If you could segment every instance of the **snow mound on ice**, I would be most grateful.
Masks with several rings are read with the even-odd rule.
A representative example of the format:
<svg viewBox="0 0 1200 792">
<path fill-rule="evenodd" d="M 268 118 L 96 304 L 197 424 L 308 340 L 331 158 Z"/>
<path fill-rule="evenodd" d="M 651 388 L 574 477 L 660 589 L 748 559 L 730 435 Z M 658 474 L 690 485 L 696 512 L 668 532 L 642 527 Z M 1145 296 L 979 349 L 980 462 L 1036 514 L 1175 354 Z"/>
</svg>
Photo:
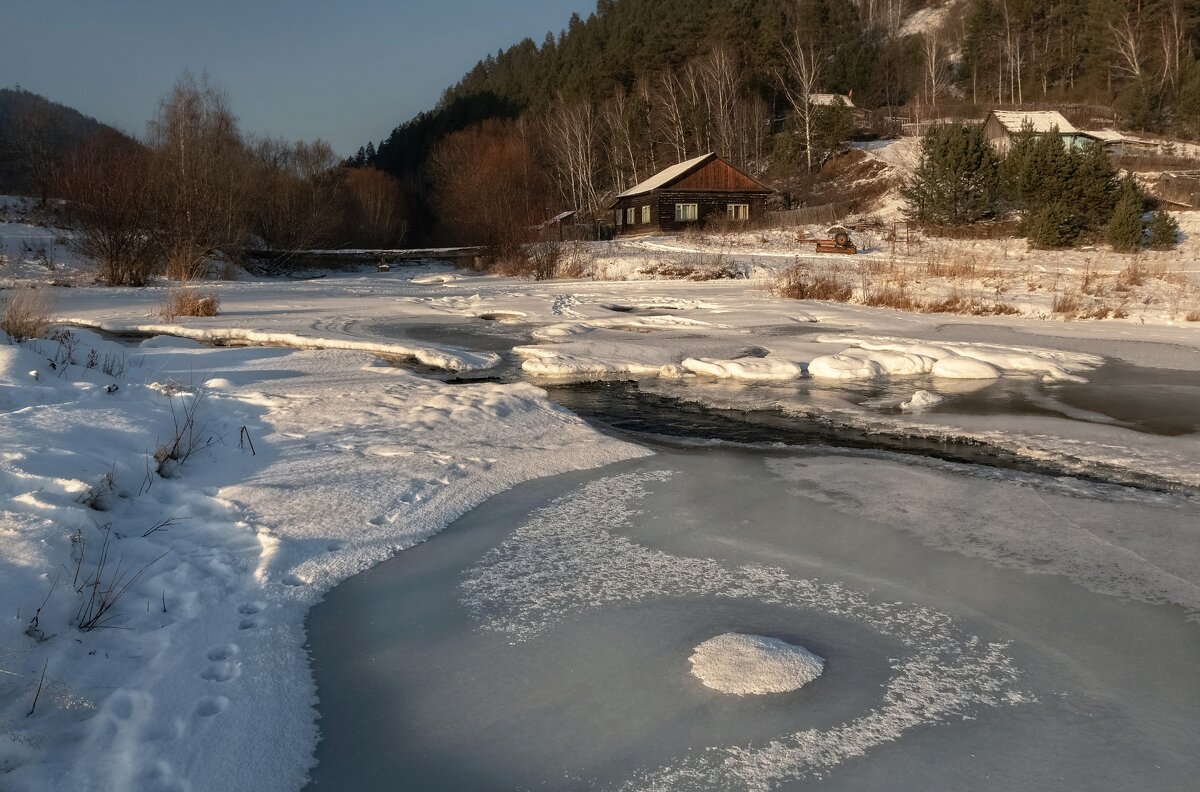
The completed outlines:
<svg viewBox="0 0 1200 792">
<path fill-rule="evenodd" d="M 456 273 L 435 273 L 433 274 L 421 275 L 410 278 L 411 283 L 419 285 L 432 285 L 449 283 L 466 279 L 463 275 Z"/>
<path fill-rule="evenodd" d="M 939 395 L 926 390 L 918 390 L 914 394 L 908 401 L 901 403 L 900 408 L 905 411 L 914 411 L 926 409 L 936 405 L 943 401 L 943 397 Z"/>
<path fill-rule="evenodd" d="M 1001 375 L 1001 370 L 990 363 L 970 357 L 956 356 L 950 356 L 939 360 L 934 363 L 931 374 L 936 377 L 951 379 L 998 379 Z"/>
<path fill-rule="evenodd" d="M 775 638 L 735 633 L 726 633 L 709 639 L 698 645 L 689 660 L 692 666 L 691 673 L 709 687 L 722 692 L 737 695 L 778 693 L 794 691 L 817 678 L 823 671 L 825 660 L 803 648 Z"/>
<path fill-rule="evenodd" d="M 853 379 L 869 379 L 883 376 L 885 368 L 876 361 L 840 354 L 817 357 L 810 361 L 808 367 L 809 376 L 822 379 L 846 380 Z"/>
<path fill-rule="evenodd" d="M 723 360 L 707 358 L 688 358 L 682 361 L 682 368 L 693 373 L 724 379 L 731 379 L 745 381 L 771 381 L 794 380 L 801 376 L 802 370 L 798 365 L 790 361 L 770 358 L 744 358 L 729 360 Z"/>
</svg>

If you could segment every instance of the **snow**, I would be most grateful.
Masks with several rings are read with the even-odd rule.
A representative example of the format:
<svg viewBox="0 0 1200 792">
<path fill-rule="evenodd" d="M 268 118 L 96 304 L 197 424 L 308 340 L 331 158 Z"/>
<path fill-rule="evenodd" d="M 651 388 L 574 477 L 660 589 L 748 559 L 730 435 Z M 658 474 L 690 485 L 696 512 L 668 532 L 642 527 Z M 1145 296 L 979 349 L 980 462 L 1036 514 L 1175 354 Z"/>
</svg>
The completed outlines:
<svg viewBox="0 0 1200 792">
<path fill-rule="evenodd" d="M 981 380 L 996 379 L 1001 376 L 1001 370 L 992 364 L 971 357 L 961 356 L 950 356 L 936 361 L 933 365 L 931 372 L 934 377 L 949 379 L 977 379 Z"/>
<path fill-rule="evenodd" d="M 472 371 L 492 368 L 500 362 L 499 356 L 493 353 L 479 353 L 441 347 L 322 337 L 292 333 L 267 332 L 235 327 L 197 327 L 178 324 L 107 321 L 98 322 L 87 318 L 63 317 L 62 322 L 83 326 L 91 326 L 114 334 L 146 334 L 169 335 L 206 342 L 240 342 L 263 345 L 275 345 L 304 349 L 338 349 L 370 352 L 385 356 L 412 359 L 427 366 L 454 371 Z"/>
<path fill-rule="evenodd" d="M 824 670 L 824 660 L 806 649 L 776 638 L 735 633 L 726 633 L 709 639 L 698 645 L 689 659 L 692 674 L 708 687 L 724 693 L 738 695 L 780 693 L 797 690 L 817 678 Z"/>
<path fill-rule="evenodd" d="M 995 110 L 991 111 L 1004 128 L 1011 133 L 1018 133 L 1027 125 L 1031 127 L 1033 132 L 1039 134 L 1047 134 L 1056 128 L 1060 134 L 1072 134 L 1078 131 L 1070 124 L 1062 114 L 1056 111 L 1011 111 Z"/>
<path fill-rule="evenodd" d="M 900 405 L 901 409 L 907 411 L 917 411 L 927 409 L 937 405 L 943 401 L 944 397 L 926 390 L 920 389 L 915 392 L 911 398 Z"/>
<path fill-rule="evenodd" d="M 1073 473 L 1191 493 L 1200 490 L 1197 433 L 1152 433 L 1111 405 L 1072 403 L 1064 390 L 1097 391 L 1112 364 L 1126 382 L 1163 371 L 1186 402 L 1200 372 L 1200 323 L 1186 321 L 1200 219 L 1183 215 L 1188 240 L 1177 254 L 1148 253 L 1143 262 L 1174 262 L 1170 274 L 1129 292 L 1127 319 L 1065 321 L 1051 315 L 1049 284 L 1113 262 L 1105 253 L 1005 251 L 995 242 L 963 243 L 981 262 L 969 288 L 1020 305 L 1014 316 L 927 314 L 776 297 L 766 286 L 783 266 L 849 266 L 802 253 L 794 231 L 589 244 L 594 279 L 542 283 L 467 275 L 427 264 L 301 281 L 221 281 L 221 316 L 163 322 L 157 316 L 166 288 L 92 288 L 89 264 L 61 252 L 60 232 L 10 220 L 0 228 L 7 258 L 0 285 L 32 282 L 54 290 L 57 318 L 109 333 L 168 333 L 129 347 L 75 326 L 71 342 L 0 343 L 0 593 L 13 617 L 0 624 L 0 773 L 4 789 L 292 789 L 302 785 L 317 732 L 302 624 L 309 607 L 335 584 L 435 534 L 453 519 L 515 483 L 647 453 L 596 432 L 548 400 L 535 378 L 633 378 L 643 391 L 719 408 L 765 410 L 868 432 L 976 444 Z M 964 702 L 1005 703 L 1014 691 L 1007 654 L 970 643 L 951 617 L 765 567 L 725 568 L 703 557 L 660 552 L 597 526 L 619 524 L 654 478 L 609 478 L 544 513 L 473 578 L 464 600 L 497 607 L 479 623 L 520 643 L 579 609 L 660 596 L 742 596 L 844 616 L 918 648 L 890 677 L 881 706 L 870 716 L 752 748 L 726 748 L 645 779 L 645 786 L 684 787 L 689 768 L 729 759 L 723 781 L 814 773 L 923 724 L 961 713 Z M 1058 574 L 1092 591 L 1200 611 L 1194 512 L 1179 500 L 1156 505 L 1153 521 L 1118 497 L 1096 504 L 1051 497 L 1017 479 L 997 491 L 974 483 L 950 486 L 907 460 L 858 465 L 834 458 L 776 472 L 854 506 L 868 490 L 881 495 L 864 511 L 883 523 L 903 511 L 905 532 L 929 545 L 1027 571 Z M 106 537 L 121 568 L 139 576 L 115 610 L 117 629 L 79 631 L 77 613 Z M 193 404 L 202 448 L 158 476 L 154 456 Z M 653 279 L 646 267 L 657 262 L 713 267 L 719 257 L 752 278 L 701 282 Z M 410 360 L 441 372 L 491 372 L 521 382 L 453 385 L 384 364 L 377 356 Z M 949 253 L 929 240 L 918 254 L 869 252 L 855 268 L 921 268 Z M 453 339 L 490 331 L 504 355 Z M 1037 411 L 1012 413 L 1001 394 L 1036 404 Z M 922 274 L 921 294 L 938 295 L 942 277 Z M 26 719 L 43 668 L 47 676 L 35 715 Z M 891 157 L 902 146 L 889 144 L 871 153 Z M 988 498 L 992 512 L 963 508 Z"/>
<path fill-rule="evenodd" d="M 752 358 L 732 360 L 724 360 L 685 358 L 681 364 L 682 369 L 698 374 L 723 379 L 731 379 L 749 382 L 764 381 L 784 381 L 800 378 L 802 371 L 800 366 L 792 362 L 767 358 Z"/>
<path fill-rule="evenodd" d="M 334 584 L 430 536 L 493 494 L 527 479 L 602 464 L 646 452 L 599 435 L 527 384 L 448 386 L 380 363 L 361 351 L 209 347 L 155 340 L 132 350 L 77 328 L 74 364 L 49 366 L 65 354 L 54 341 L 0 346 L 0 549 L 0 596 L 13 615 L 0 626 L 0 774 L 5 790 L 100 789 L 291 790 L 302 786 L 317 733 L 302 624 L 308 608 Z M 107 586 L 115 573 L 131 585 L 101 630 L 83 631 L 78 625 L 93 579 Z M 159 476 L 154 456 L 193 405 L 198 448 L 191 457 Z M 128 371 L 119 379 L 87 366 L 91 350 L 126 360 Z M 26 718 L 44 669 L 45 679 L 35 714 Z M 108 565 L 99 570 L 106 541 Z"/>
<path fill-rule="evenodd" d="M 715 156 L 711 151 L 700 156 L 678 163 L 663 170 L 631 188 L 619 194 L 617 198 L 631 197 L 648 193 L 672 182 L 703 162 Z"/>
</svg>

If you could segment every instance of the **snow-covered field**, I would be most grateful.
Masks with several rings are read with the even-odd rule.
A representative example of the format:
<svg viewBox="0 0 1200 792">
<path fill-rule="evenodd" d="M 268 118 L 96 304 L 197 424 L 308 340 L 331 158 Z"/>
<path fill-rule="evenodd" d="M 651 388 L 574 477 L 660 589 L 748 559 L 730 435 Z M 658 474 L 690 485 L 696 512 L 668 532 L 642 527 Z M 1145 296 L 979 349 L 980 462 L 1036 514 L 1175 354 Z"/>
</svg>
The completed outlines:
<svg viewBox="0 0 1200 792">
<path fill-rule="evenodd" d="M 302 786 L 318 734 L 303 624 L 308 609 L 336 584 L 429 537 L 492 495 L 529 479 L 609 464 L 650 452 L 598 433 L 551 401 L 537 385 L 596 379 L 637 379 L 642 390 L 720 408 L 775 411 L 874 432 L 977 443 L 1068 472 L 1146 484 L 1191 499 L 1200 488 L 1195 398 L 1200 391 L 1200 322 L 1186 322 L 1168 294 L 1185 293 L 1197 267 L 1190 240 L 1172 260 L 1173 280 L 1148 277 L 1140 287 L 1159 294 L 1122 319 L 1063 321 L 1047 310 L 1052 290 L 1006 295 L 1023 309 L 1011 317 L 935 314 L 776 297 L 768 287 L 774 274 L 797 262 L 799 243 L 781 232 L 706 240 L 649 239 L 591 246 L 594 278 L 544 283 L 468 275 L 432 265 L 304 279 L 219 282 L 220 316 L 164 322 L 158 312 L 167 288 L 113 289 L 90 286 L 88 266 L 58 247 L 60 232 L 10 222 L 0 228 L 6 258 L 0 285 L 35 282 L 55 295 L 54 316 L 73 327 L 51 339 L 0 346 L 0 593 L 11 615 L 0 628 L 0 789 L 286 790 Z M 907 532 L 928 544 L 1000 565 L 1041 567 L 1098 593 L 1200 609 L 1196 537 L 1183 527 L 1138 531 L 1124 524 L 1101 536 L 1093 514 L 1077 530 L 1017 530 L 1014 515 L 1032 513 L 1038 504 L 1013 496 L 1005 524 L 946 522 L 923 492 L 930 483 L 897 463 L 875 488 L 911 513 L 930 511 Z M 1086 251 L 1024 260 L 1000 250 L 1006 283 L 1029 277 L 1040 284 L 1093 263 Z M 854 471 L 835 461 L 774 471 L 800 485 L 817 477 L 825 491 L 855 498 Z M 654 262 L 707 268 L 728 266 L 750 278 L 700 281 L 651 279 Z M 514 577 L 481 578 L 477 593 L 512 608 L 514 636 L 525 628 Z M 1114 397 L 1141 382 L 1157 383 L 1145 402 Z M 890 253 L 877 249 L 853 265 L 886 267 Z M 166 459 L 182 426 L 186 460 Z M 988 402 L 998 392 L 1028 408 L 1017 411 Z M 958 505 L 981 496 L 970 488 L 945 496 Z M 1164 414 L 1171 415 L 1170 430 L 1146 430 Z M 456 382 L 491 375 L 504 382 Z"/>
</svg>

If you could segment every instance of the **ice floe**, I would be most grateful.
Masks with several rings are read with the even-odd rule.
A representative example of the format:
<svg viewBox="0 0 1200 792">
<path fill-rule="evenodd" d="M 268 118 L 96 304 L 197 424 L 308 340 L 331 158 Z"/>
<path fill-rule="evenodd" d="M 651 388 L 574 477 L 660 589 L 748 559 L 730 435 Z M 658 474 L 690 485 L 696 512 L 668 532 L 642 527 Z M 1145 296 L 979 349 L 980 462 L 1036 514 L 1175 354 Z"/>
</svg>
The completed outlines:
<svg viewBox="0 0 1200 792">
<path fill-rule="evenodd" d="M 706 686 L 724 693 L 739 695 L 781 693 L 797 690 L 817 678 L 824 670 L 824 659 L 801 647 L 776 638 L 738 633 L 726 633 L 709 639 L 698 645 L 689 659 L 692 673 Z"/>
</svg>

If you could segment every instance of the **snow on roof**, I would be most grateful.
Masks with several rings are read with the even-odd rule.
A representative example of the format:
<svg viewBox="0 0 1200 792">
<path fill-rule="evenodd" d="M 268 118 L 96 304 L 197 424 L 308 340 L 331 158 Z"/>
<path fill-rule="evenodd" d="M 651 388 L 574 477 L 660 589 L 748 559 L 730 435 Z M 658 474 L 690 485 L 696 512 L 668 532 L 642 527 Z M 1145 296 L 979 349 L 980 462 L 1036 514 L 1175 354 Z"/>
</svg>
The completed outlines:
<svg viewBox="0 0 1200 792">
<path fill-rule="evenodd" d="M 854 108 L 855 106 L 850 98 L 846 95 L 827 93 L 811 93 L 808 97 L 810 104 L 820 106 L 834 106 L 840 102 L 847 107 Z"/>
<path fill-rule="evenodd" d="M 1121 142 L 1126 139 L 1121 133 L 1114 130 L 1084 130 L 1082 134 L 1100 141 L 1107 142 Z"/>
<path fill-rule="evenodd" d="M 992 113 L 1003 127 L 1010 133 L 1019 133 L 1027 123 L 1032 126 L 1034 132 L 1038 134 L 1046 134 L 1056 127 L 1061 134 L 1075 134 L 1078 130 L 1060 113 L 1056 111 L 994 111 Z"/>
<path fill-rule="evenodd" d="M 572 209 L 561 212 L 538 226 L 544 228 L 559 223 L 576 214 L 577 210 Z"/>
<path fill-rule="evenodd" d="M 663 170 L 631 188 L 619 194 L 617 199 L 648 193 L 665 185 L 686 174 L 690 169 L 717 155 L 711 152 L 698 157 L 684 161 Z"/>
</svg>

